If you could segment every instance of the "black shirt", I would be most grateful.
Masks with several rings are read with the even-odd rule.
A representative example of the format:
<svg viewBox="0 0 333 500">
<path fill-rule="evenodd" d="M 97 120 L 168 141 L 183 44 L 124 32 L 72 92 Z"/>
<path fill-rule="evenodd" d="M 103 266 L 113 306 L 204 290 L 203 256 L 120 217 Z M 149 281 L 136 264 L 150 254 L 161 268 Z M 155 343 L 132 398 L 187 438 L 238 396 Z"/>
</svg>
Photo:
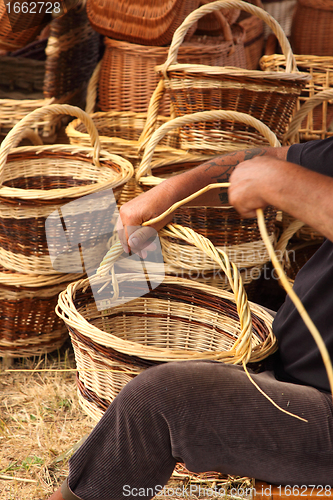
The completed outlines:
<svg viewBox="0 0 333 500">
<path fill-rule="evenodd" d="M 323 361 L 315 341 L 289 297 L 287 297 L 277 314 L 273 323 L 273 330 L 278 340 L 279 350 L 275 358 L 274 371 L 278 379 L 314 386 L 320 390 L 330 392 L 330 386 Z M 294 289 L 321 335 L 332 358 L 333 358 L 333 243 L 326 239 L 319 249 L 298 273 L 294 285 Z M 294 145 L 289 148 L 287 160 L 328 176 L 333 177 L 333 137 L 324 140 L 312 141 L 301 144 Z"/>
</svg>

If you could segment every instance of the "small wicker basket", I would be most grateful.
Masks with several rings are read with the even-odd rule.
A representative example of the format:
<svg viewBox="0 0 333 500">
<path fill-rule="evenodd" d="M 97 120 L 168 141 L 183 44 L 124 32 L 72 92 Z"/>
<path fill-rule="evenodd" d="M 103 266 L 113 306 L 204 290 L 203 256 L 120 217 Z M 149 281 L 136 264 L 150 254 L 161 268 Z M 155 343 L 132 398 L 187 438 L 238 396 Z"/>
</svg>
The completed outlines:
<svg viewBox="0 0 333 500">
<path fill-rule="evenodd" d="M 176 115 L 180 116 L 200 111 L 220 109 L 247 113 L 260 120 L 272 130 L 281 141 L 286 130 L 293 108 L 302 89 L 310 78 L 308 74 L 298 72 L 290 45 L 278 23 L 261 8 L 239 0 L 219 0 L 203 6 L 192 13 L 176 31 L 169 51 L 168 58 L 164 65 L 158 68 L 161 78 L 161 83 L 169 93 Z M 182 64 L 176 63 L 178 50 L 188 29 L 204 15 L 224 7 L 240 8 L 266 21 L 276 34 L 288 62 L 286 73 L 266 72 L 230 67 L 215 67 L 202 65 Z M 187 127 L 184 141 L 188 149 L 196 149 L 202 135 L 204 141 L 215 145 L 215 131 L 223 128 L 217 121 L 212 124 L 197 124 L 191 128 L 191 135 Z M 158 108 L 159 96 L 155 95 L 150 104 L 149 115 L 149 123 L 154 121 Z M 239 125 L 240 134 L 243 126 Z M 181 137 L 185 132 L 182 128 Z M 262 138 L 258 134 L 258 141 Z"/>
<path fill-rule="evenodd" d="M 323 56 L 301 55 L 295 55 L 297 65 L 302 72 L 308 72 L 312 79 L 306 85 L 297 99 L 296 105 L 293 111 L 293 116 L 287 130 L 284 138 L 284 142 L 292 140 L 294 142 L 303 142 L 309 140 L 323 139 L 333 135 L 333 130 L 330 128 L 333 120 L 333 94 L 329 92 L 333 89 L 333 57 Z M 285 57 L 281 55 L 275 54 L 270 56 L 263 56 L 260 62 L 261 68 L 265 71 L 284 71 L 286 62 Z M 322 100 L 319 95 L 318 101 L 312 99 L 323 91 L 328 92 Z M 303 120 L 299 121 L 300 113 L 303 115 Z M 293 139 L 290 135 L 294 135 Z"/>
<path fill-rule="evenodd" d="M 130 162 L 120 157 L 104 151 L 100 152 L 100 145 L 97 131 L 90 117 L 78 107 L 54 104 L 37 109 L 20 121 L 7 136 L 0 147 L 0 172 L 1 176 L 0 197 L 0 264 L 6 268 L 23 273 L 48 274 L 54 273 L 51 263 L 45 233 L 45 221 L 48 216 L 66 203 L 86 195 L 113 188 L 118 197 L 123 185 L 133 176 L 134 170 Z M 26 128 L 48 115 L 55 115 L 77 116 L 84 122 L 91 136 L 93 147 L 87 148 L 60 144 L 50 145 L 24 146 L 15 148 Z M 82 232 L 89 235 L 92 229 L 87 220 L 82 224 Z"/>
<path fill-rule="evenodd" d="M 74 349 L 78 372 L 78 392 L 80 404 L 89 415 L 96 420 L 100 418 L 107 407 L 125 384 L 147 367 L 161 362 L 194 359 L 214 359 L 234 364 L 261 360 L 276 350 L 276 341 L 271 329 L 272 317 L 259 306 L 249 303 L 236 267 L 231 265 L 227 257 L 216 251 L 210 241 L 188 229 L 169 225 L 169 230 L 180 238 L 192 239 L 193 243 L 200 245 L 219 263 L 228 276 L 235 292 L 231 293 L 185 279 L 166 277 L 162 284 L 144 296 L 104 311 L 98 311 L 87 279 L 70 285 L 60 295 L 56 311 L 68 327 Z M 119 286 L 131 291 L 136 298 L 139 294 L 143 284 L 132 274 L 117 275 Z M 94 276 L 94 285 L 105 284 L 105 278 Z M 114 288 L 109 284 L 111 297 Z"/>
</svg>

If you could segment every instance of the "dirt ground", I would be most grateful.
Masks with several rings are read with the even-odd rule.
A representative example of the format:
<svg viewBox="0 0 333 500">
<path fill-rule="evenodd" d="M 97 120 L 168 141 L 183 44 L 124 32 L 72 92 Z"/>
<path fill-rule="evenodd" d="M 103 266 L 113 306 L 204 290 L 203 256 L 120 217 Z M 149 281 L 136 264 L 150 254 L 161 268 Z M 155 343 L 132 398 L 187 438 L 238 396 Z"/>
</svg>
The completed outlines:
<svg viewBox="0 0 333 500">
<path fill-rule="evenodd" d="M 75 378 L 76 371 L 73 350 L 68 340 L 61 350 L 40 358 L 18 359 L 11 363 L 0 357 L 0 500 L 46 500 L 68 475 L 68 460 L 84 438 L 96 424 L 81 408 L 78 401 Z M 236 478 L 223 476 L 215 473 L 197 475 L 189 473 L 182 464 L 178 464 L 165 490 L 165 495 L 159 495 L 158 499 L 169 498 L 183 498 L 191 493 L 191 498 L 206 497 L 212 498 L 212 492 L 218 490 L 225 492 L 225 497 L 243 498 L 251 488 L 251 480 L 247 478 Z M 178 490 L 183 492 L 180 496 L 175 494 Z M 240 491 L 240 495 L 231 493 Z"/>
</svg>

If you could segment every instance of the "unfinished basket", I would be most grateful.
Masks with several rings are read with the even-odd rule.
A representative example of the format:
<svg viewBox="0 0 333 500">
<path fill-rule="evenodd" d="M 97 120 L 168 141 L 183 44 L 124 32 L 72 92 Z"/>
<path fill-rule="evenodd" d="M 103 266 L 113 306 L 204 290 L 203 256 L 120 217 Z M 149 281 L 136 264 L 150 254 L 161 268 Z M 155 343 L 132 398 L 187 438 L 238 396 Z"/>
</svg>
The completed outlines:
<svg viewBox="0 0 333 500">
<path fill-rule="evenodd" d="M 143 285 L 134 274 L 117 275 L 120 291 L 134 292 L 132 301 L 98 312 L 87 280 L 71 284 L 59 296 L 57 312 L 67 325 L 73 344 L 78 372 L 78 388 L 79 400 L 85 411 L 95 420 L 99 419 L 107 407 L 125 384 L 147 367 L 161 362 L 194 359 L 213 359 L 234 364 L 260 360 L 276 350 L 276 341 L 271 329 L 271 316 L 259 306 L 248 302 L 237 268 L 231 267 L 227 257 L 216 250 L 210 241 L 187 228 L 168 226 L 178 238 L 183 238 L 201 246 L 219 263 L 228 276 L 235 294 L 189 280 L 166 276 L 162 284 L 144 296 L 136 298 Z M 104 284 L 106 279 L 98 276 L 93 277 L 94 285 Z M 113 287 L 109 281 L 110 298 L 113 294 Z"/>
<path fill-rule="evenodd" d="M 55 104 L 37 109 L 21 120 L 12 130 L 1 144 L 0 153 L 0 170 L 1 176 L 0 199 L 0 264 L 9 269 L 24 273 L 53 274 L 45 233 L 45 221 L 48 216 L 67 202 L 78 199 L 83 196 L 112 188 L 118 197 L 122 187 L 132 176 L 134 172 L 132 165 L 127 160 L 104 151 L 100 152 L 98 133 L 90 117 L 82 109 L 72 106 Z M 25 129 L 48 115 L 65 115 L 78 117 L 84 122 L 90 134 L 93 147 L 87 148 L 63 144 L 16 147 Z M 86 221 L 82 226 L 82 236 L 92 234 L 102 229 L 93 227 Z M 108 224 L 111 222 L 100 220 L 101 224 Z M 88 213 L 88 221 L 92 214 Z M 89 212 L 95 210 L 89 207 Z"/>
<path fill-rule="evenodd" d="M 261 268 L 269 259 L 265 245 L 262 240 L 256 218 L 250 219 L 245 219 L 239 215 L 237 211 L 231 207 L 211 207 L 193 206 L 191 207 L 181 207 L 176 210 L 173 221 L 194 230 L 210 239 L 217 248 L 226 252 L 231 260 L 241 269 Z M 209 121 L 214 122 L 221 121 L 223 131 L 229 131 L 238 121 L 248 126 L 248 141 L 246 145 L 235 133 L 234 143 L 227 142 L 223 136 L 216 135 L 216 148 L 220 147 L 220 152 L 225 153 L 253 146 L 251 136 L 252 130 L 261 134 L 268 145 L 276 147 L 281 146 L 275 135 L 263 124 L 249 115 L 228 111 L 210 111 L 179 117 L 163 125 L 154 132 L 146 146 L 141 164 L 136 173 L 137 182 L 150 187 L 161 182 L 167 177 L 177 172 L 175 166 L 173 173 L 170 168 L 166 175 L 163 171 L 163 167 L 156 168 L 151 162 L 155 147 L 163 135 L 174 128 L 183 127 L 192 123 Z M 185 241 L 179 241 L 163 230 L 160 237 L 164 262 L 178 271 L 180 275 L 185 272 L 190 273 L 192 269 L 200 271 L 201 275 L 207 277 L 206 273 L 213 273 L 217 270 L 216 263 L 210 259 L 196 247 L 190 245 Z M 269 207 L 265 210 L 265 220 L 271 242 L 275 242 L 276 230 L 276 209 Z M 247 283 L 253 279 L 252 273 L 247 271 Z"/>
<path fill-rule="evenodd" d="M 147 46 L 106 38 L 104 38 L 105 50 L 103 56 L 98 91 L 99 100 L 98 105 L 102 111 L 123 111 L 146 112 L 152 95 L 158 83 L 159 78 L 155 70 L 155 66 L 160 65 L 166 60 L 168 53 L 168 47 Z M 244 45 L 244 31 L 239 27 L 234 27 L 233 32 L 226 20 L 221 14 L 223 35 L 216 36 L 193 36 L 180 47 L 177 60 L 181 63 L 196 64 L 200 63 L 215 66 L 233 66 L 246 68 Z M 159 113 L 170 117 L 170 102 L 168 96 L 162 99 Z"/>
<path fill-rule="evenodd" d="M 164 86 L 171 98 L 176 115 L 180 116 L 200 111 L 220 109 L 247 113 L 263 122 L 281 140 L 286 129 L 294 106 L 298 96 L 309 78 L 308 74 L 298 72 L 290 45 L 278 23 L 261 8 L 239 0 L 219 0 L 203 6 L 192 13 L 176 31 L 169 51 L 168 58 L 164 65 L 158 68 L 161 78 L 160 87 Z M 177 63 L 178 50 L 189 27 L 204 15 L 224 7 L 240 8 L 265 20 L 274 31 L 278 38 L 288 62 L 286 73 L 267 72 L 230 67 L 215 67 L 202 65 L 182 64 Z M 219 122 L 205 124 L 197 124 L 190 127 L 182 128 L 180 134 L 183 140 L 182 147 L 190 150 L 200 148 L 200 142 L 210 143 L 214 149 L 216 131 L 223 128 Z M 160 98 L 156 93 L 150 104 L 149 117 L 149 123 L 153 122 L 158 111 L 158 105 Z M 237 128 L 240 137 L 243 132 L 243 126 L 239 124 Z M 235 133 L 236 125 L 230 133 L 230 141 Z M 257 139 L 259 144 L 262 138 L 258 135 Z"/>
<path fill-rule="evenodd" d="M 333 35 L 332 31 L 333 19 L 333 0 L 297 0 L 296 7 L 292 21 L 291 34 L 291 42 L 293 50 L 296 54 L 301 54 L 321 56 L 332 56 L 333 52 Z"/>
<path fill-rule="evenodd" d="M 67 103 L 84 106 L 87 83 L 97 63 L 99 55 L 99 36 L 90 25 L 83 7 L 78 7 L 57 18 L 53 19 L 49 25 L 50 32 L 44 52 L 45 60 L 36 61 L 33 57 L 25 57 L 23 61 L 14 54 L 8 56 L 0 57 L 0 134 L 5 135 L 11 130 L 13 126 L 33 110 L 54 103 Z M 33 123 L 34 130 L 43 137 L 44 142 L 54 143 L 58 131 L 61 126 L 61 116 L 46 116 L 42 121 Z M 30 55 L 27 50 L 25 56 Z"/>
<path fill-rule="evenodd" d="M 159 0 L 159 2 L 150 0 L 143 2 L 139 0 L 127 0 L 119 2 L 118 0 L 109 0 L 107 3 L 100 0 L 88 0 L 87 5 L 87 11 L 90 22 L 96 31 L 108 37 L 115 39 L 146 45 L 157 46 L 161 46 L 169 44 L 172 38 L 173 33 L 187 15 L 199 6 L 200 0 Z"/>
<path fill-rule="evenodd" d="M 296 105 L 293 111 L 293 116 L 291 122 L 288 127 L 284 141 L 288 140 L 289 144 L 293 134 L 292 142 L 303 142 L 309 140 L 323 139 L 333 135 L 332 125 L 333 117 L 333 94 L 329 92 L 333 89 L 333 57 L 324 56 L 300 55 L 295 55 L 296 62 L 299 69 L 303 72 L 308 72 L 311 78 L 302 91 L 300 95 L 297 99 Z M 265 71 L 276 71 L 281 72 L 285 71 L 286 59 L 281 55 L 276 54 L 269 56 L 263 56 L 260 62 L 261 68 Z M 328 93 L 320 102 L 320 97 L 316 105 L 312 99 L 323 91 L 328 91 Z M 303 120 L 299 121 L 300 116 L 299 112 L 303 115 Z M 310 100 L 309 108 L 307 104 Z"/>
</svg>

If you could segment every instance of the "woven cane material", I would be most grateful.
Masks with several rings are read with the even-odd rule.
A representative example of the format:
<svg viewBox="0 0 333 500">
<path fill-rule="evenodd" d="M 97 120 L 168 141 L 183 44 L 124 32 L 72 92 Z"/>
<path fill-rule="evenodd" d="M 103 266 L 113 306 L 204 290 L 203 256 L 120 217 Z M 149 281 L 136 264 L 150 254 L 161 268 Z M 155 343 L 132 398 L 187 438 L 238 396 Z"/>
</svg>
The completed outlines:
<svg viewBox="0 0 333 500">
<path fill-rule="evenodd" d="M 203 6 L 192 13 L 176 31 L 169 52 L 168 57 L 163 66 L 157 68 L 162 78 L 161 83 L 170 95 L 177 116 L 200 111 L 221 109 L 249 113 L 253 117 L 259 119 L 271 129 L 277 136 L 280 141 L 286 129 L 297 98 L 309 77 L 308 74 L 298 72 L 289 42 L 278 23 L 261 8 L 239 0 L 220 0 Z M 274 30 L 288 62 L 286 72 L 282 74 L 237 68 L 214 67 L 202 65 L 177 64 L 177 58 L 178 50 L 188 29 L 204 15 L 222 7 L 239 8 L 264 20 Z M 186 139 L 188 148 L 194 147 L 203 131 L 197 125 L 189 138 L 188 130 L 181 129 L 181 134 L 187 133 Z M 214 137 L 215 131 L 224 128 L 215 123 L 206 125 L 204 132 L 208 136 Z M 151 103 L 150 119 L 153 120 L 158 110 L 158 103 Z"/>
<path fill-rule="evenodd" d="M 140 44 L 162 46 L 170 43 L 174 31 L 188 14 L 198 7 L 200 0 L 171 0 L 173 1 L 161 0 L 158 2 L 151 0 L 143 2 L 139 0 L 127 0 L 120 2 L 116 0 L 109 0 L 107 3 L 100 0 L 89 0 L 87 3 L 87 11 L 90 22 L 96 31 L 111 38 Z"/>
<path fill-rule="evenodd" d="M 168 56 L 168 47 L 147 46 L 106 38 L 104 39 L 105 49 L 103 56 L 98 90 L 99 94 L 99 106 L 102 111 L 123 111 L 146 112 L 152 95 L 160 78 L 155 70 L 155 66 L 163 64 Z M 218 36 L 192 36 L 190 40 L 183 43 L 178 52 L 178 63 L 200 64 L 215 66 L 233 66 L 246 68 L 244 44 L 244 32 L 240 26 L 235 26 L 232 30 L 226 21 L 223 27 L 223 34 Z M 161 102 L 159 114 L 170 117 L 170 101 L 169 96 L 165 95 Z M 136 78 L 132 79 L 135 73 Z"/>
<path fill-rule="evenodd" d="M 71 200 L 113 187 L 117 198 L 122 187 L 133 175 L 134 171 L 131 163 L 121 157 L 104 151 L 100 152 L 100 145 L 97 131 L 90 117 L 79 108 L 67 105 L 52 105 L 34 111 L 18 123 L 7 136 L 0 147 L 0 167 L 1 177 L 0 200 L 0 263 L 5 267 L 22 273 L 31 272 L 37 274 L 53 274 L 45 233 L 45 220 L 53 212 Z M 48 114 L 77 116 L 87 127 L 94 147 L 88 148 L 60 144 L 50 145 L 15 147 L 26 128 Z M 94 235 L 100 228 L 96 227 L 92 228 L 91 223 L 84 227 L 87 234 Z M 104 221 L 108 225 L 111 221 Z"/>
<path fill-rule="evenodd" d="M 331 127 L 333 119 L 333 57 L 323 56 L 301 55 L 295 55 L 297 66 L 304 72 L 308 72 L 311 78 L 302 91 L 301 95 L 297 99 L 296 105 L 293 111 L 291 120 L 283 140 L 284 144 L 290 144 L 309 140 L 324 139 L 333 135 Z M 261 68 L 264 70 L 283 72 L 285 68 L 285 58 L 281 55 L 274 54 L 270 56 L 263 56 L 260 61 Z"/>
<path fill-rule="evenodd" d="M 321 56 L 331 56 L 333 52 L 333 37 L 332 33 L 333 13 L 333 4 L 332 0 L 322 0 L 318 2 L 314 0 L 298 0 L 292 22 L 291 35 L 291 42 L 293 49 L 296 54 L 301 54 Z M 306 30 L 303 29 L 306 25 Z"/>
</svg>

